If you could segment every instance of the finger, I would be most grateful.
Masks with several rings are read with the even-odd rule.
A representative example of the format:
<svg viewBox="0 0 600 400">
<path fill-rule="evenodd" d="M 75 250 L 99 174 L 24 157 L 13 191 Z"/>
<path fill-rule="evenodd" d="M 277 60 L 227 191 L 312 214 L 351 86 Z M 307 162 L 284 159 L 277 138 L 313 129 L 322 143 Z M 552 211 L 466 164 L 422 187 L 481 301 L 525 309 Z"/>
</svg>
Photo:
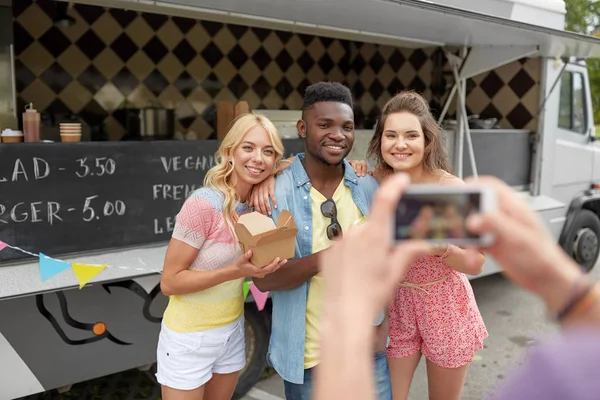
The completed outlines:
<svg viewBox="0 0 600 400">
<path fill-rule="evenodd" d="M 275 272 L 288 261 L 286 260 L 284 260 L 274 264 L 272 263 L 260 269 L 265 276 Z"/>
<path fill-rule="evenodd" d="M 251 249 L 245 252 L 243 256 L 244 260 L 248 261 L 249 262 L 253 254 L 253 250 Z"/>
<path fill-rule="evenodd" d="M 271 199 L 273 203 L 273 207 L 277 209 L 278 208 L 276 199 L 274 189 L 274 184 L 269 186 L 269 196 Z"/>
<path fill-rule="evenodd" d="M 270 205 L 269 198 L 268 199 L 269 193 L 264 191 L 262 199 L 263 206 L 268 215 L 271 215 L 271 209 Z"/>
<path fill-rule="evenodd" d="M 267 269 L 266 270 L 272 269 L 272 268 L 277 266 L 281 260 L 279 257 L 276 257 L 275 259 L 271 261 L 268 265 L 262 268 L 263 270 Z"/>
<path fill-rule="evenodd" d="M 398 203 L 404 191 L 409 184 L 409 178 L 407 174 L 398 173 L 385 180 L 381 185 L 375 194 L 373 200 L 371 207 L 371 212 L 367 224 L 373 228 L 372 234 L 379 232 L 376 236 L 381 237 L 381 235 L 390 235 L 394 218 L 393 217 Z M 383 227 L 388 227 L 385 229 L 380 229 Z"/>
<path fill-rule="evenodd" d="M 279 270 L 285 263 L 286 262 L 282 262 L 284 261 L 278 263 L 274 266 L 268 271 L 269 274 L 273 273 Z"/>
<path fill-rule="evenodd" d="M 359 162 L 358 161 L 355 168 L 357 176 L 361 177 L 362 176 L 364 175 L 364 167 L 363 163 Z"/>
<path fill-rule="evenodd" d="M 359 221 L 356 221 L 351 225 L 347 228 L 345 236 L 352 235 L 352 237 L 357 236 L 357 237 L 361 237 L 363 231 L 364 232 L 366 228 L 366 227 L 365 223 L 362 223 L 361 220 L 357 220 Z"/>
<path fill-rule="evenodd" d="M 272 214 L 272 211 L 269 200 L 267 198 L 265 201 L 266 211 L 269 216 L 273 215 Z"/>
<path fill-rule="evenodd" d="M 268 210 L 263 197 L 260 202 L 261 206 L 262 212 L 264 215 L 268 215 Z"/>
<path fill-rule="evenodd" d="M 288 260 L 286 259 L 284 259 L 273 265 L 270 269 L 270 273 L 277 271 L 280 268 L 287 263 Z"/>
<path fill-rule="evenodd" d="M 477 234 L 488 233 L 492 233 L 495 237 L 495 243 L 490 246 L 489 249 L 494 255 L 497 251 L 501 251 L 500 247 L 505 247 L 509 244 L 522 244 L 531 240 L 531 229 L 527 229 L 522 223 L 511 218 L 507 218 L 503 213 L 499 212 L 491 212 L 484 214 L 470 216 L 466 221 L 468 229 Z M 536 235 L 536 240 L 540 241 L 542 238 Z"/>
<path fill-rule="evenodd" d="M 255 210 L 262 214 L 263 213 L 261 209 L 261 199 L 262 197 L 259 188 L 255 188 L 255 194 L 253 197 Z"/>
<path fill-rule="evenodd" d="M 262 193 L 258 196 L 257 200 L 257 204 L 256 206 L 261 214 L 266 215 L 267 211 L 266 212 L 266 208 L 264 205 L 264 198 L 262 194 Z"/>
<path fill-rule="evenodd" d="M 351 229 L 346 233 L 341 241 L 334 241 L 332 245 L 325 250 L 318 253 L 319 257 L 318 264 L 319 270 L 322 274 L 323 278 L 325 282 L 332 280 L 337 279 L 336 275 L 338 272 L 337 266 L 340 266 L 340 261 L 343 257 L 345 253 L 344 249 L 347 243 L 351 242 L 356 230 L 360 230 L 361 226 L 358 226 L 353 229 Z"/>
</svg>

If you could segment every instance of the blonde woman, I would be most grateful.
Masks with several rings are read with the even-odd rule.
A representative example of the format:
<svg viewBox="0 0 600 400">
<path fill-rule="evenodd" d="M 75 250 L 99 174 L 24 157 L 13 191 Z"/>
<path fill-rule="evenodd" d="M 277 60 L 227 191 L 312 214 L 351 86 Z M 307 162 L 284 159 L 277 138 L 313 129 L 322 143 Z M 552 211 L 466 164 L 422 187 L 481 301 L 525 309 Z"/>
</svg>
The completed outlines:
<svg viewBox="0 0 600 400">
<path fill-rule="evenodd" d="M 248 212 L 247 200 L 254 186 L 275 173 L 276 166 L 283 154 L 283 145 L 272 123 L 264 116 L 245 114 L 237 118 L 218 149 L 215 166 L 206 174 L 204 187 L 194 192 L 185 202 L 177 216 L 172 238 L 167 249 L 161 283 L 162 292 L 170 298 L 163 318 L 157 350 L 157 380 L 162 386 L 162 399 L 167 400 L 228 400 L 232 397 L 240 371 L 245 365 L 245 357 L 243 281 L 245 277 L 263 277 L 279 269 L 287 260 L 274 259 L 267 267 L 259 268 L 250 263 L 251 253 L 242 254 L 233 230 L 233 225 L 241 214 Z"/>
</svg>

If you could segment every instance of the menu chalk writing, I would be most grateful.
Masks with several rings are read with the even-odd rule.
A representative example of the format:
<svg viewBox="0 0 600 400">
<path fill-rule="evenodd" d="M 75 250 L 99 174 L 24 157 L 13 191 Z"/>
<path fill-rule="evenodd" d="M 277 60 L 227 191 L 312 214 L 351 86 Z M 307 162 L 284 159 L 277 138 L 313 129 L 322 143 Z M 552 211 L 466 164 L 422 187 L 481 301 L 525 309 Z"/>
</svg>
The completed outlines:
<svg viewBox="0 0 600 400">
<path fill-rule="evenodd" d="M 195 190 L 201 187 L 206 173 L 214 164 L 214 155 L 220 142 L 215 140 L 197 141 L 117 142 L 95 142 L 40 144 L 0 144 L 0 240 L 17 245 L 27 250 L 55 256 L 105 249 L 113 249 L 168 241 L 173 230 L 176 216 L 186 198 Z M 286 157 L 303 151 L 303 141 L 297 139 L 284 141 Z M 29 257 L 21 252 L 5 250 L 0 253 L 0 262 Z"/>
</svg>

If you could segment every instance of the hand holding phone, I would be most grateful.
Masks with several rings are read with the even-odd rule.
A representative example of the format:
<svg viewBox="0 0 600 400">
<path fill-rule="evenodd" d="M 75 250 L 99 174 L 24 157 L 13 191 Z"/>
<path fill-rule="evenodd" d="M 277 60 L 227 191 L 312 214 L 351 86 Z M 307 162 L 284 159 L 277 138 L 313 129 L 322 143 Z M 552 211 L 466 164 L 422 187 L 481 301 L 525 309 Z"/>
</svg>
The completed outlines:
<svg viewBox="0 0 600 400">
<path fill-rule="evenodd" d="M 438 184 L 414 184 L 407 188 L 398 204 L 396 212 L 395 235 L 395 241 L 414 240 L 425 240 L 438 244 L 451 244 L 463 247 L 485 247 L 493 243 L 493 237 L 489 234 L 478 235 L 469 231 L 466 226 L 466 219 L 472 214 L 483 213 L 493 210 L 497 207 L 496 192 L 490 187 L 470 185 L 454 186 L 442 186 Z"/>
</svg>

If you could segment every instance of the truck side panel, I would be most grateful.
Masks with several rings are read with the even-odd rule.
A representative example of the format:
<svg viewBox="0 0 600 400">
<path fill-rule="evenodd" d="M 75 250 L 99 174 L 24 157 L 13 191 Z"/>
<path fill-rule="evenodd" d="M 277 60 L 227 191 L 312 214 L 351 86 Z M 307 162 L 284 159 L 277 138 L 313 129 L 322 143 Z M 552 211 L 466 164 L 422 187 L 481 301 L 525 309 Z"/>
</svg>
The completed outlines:
<svg viewBox="0 0 600 400">
<path fill-rule="evenodd" d="M 0 333 L 0 366 L 0 386 L 2 389 L 2 393 L 0 393 L 0 399 L 12 399 L 27 395 L 38 393 L 44 391 L 44 389 L 38 379 L 4 336 Z"/>
<path fill-rule="evenodd" d="M 593 146 L 594 152 L 594 167 L 593 174 L 592 178 L 594 183 L 600 183 L 600 145 L 597 141 Z M 596 133 L 600 135 L 600 131 Z"/>
<path fill-rule="evenodd" d="M 157 279 L 155 287 L 150 290 L 145 289 L 135 281 L 129 280 L 98 285 L 84 288 L 0 301 L 0 334 L 22 361 L 29 371 L 28 387 L 16 386 L 24 393 L 11 393 L 11 396 L 23 396 L 37 391 L 48 390 L 133 368 L 154 363 L 161 318 L 168 299 L 159 292 Z M 24 377 L 23 367 L 6 369 L 5 362 L 0 362 L 5 379 L 12 383 Z M 39 386 L 34 384 L 37 379 Z"/>
</svg>

